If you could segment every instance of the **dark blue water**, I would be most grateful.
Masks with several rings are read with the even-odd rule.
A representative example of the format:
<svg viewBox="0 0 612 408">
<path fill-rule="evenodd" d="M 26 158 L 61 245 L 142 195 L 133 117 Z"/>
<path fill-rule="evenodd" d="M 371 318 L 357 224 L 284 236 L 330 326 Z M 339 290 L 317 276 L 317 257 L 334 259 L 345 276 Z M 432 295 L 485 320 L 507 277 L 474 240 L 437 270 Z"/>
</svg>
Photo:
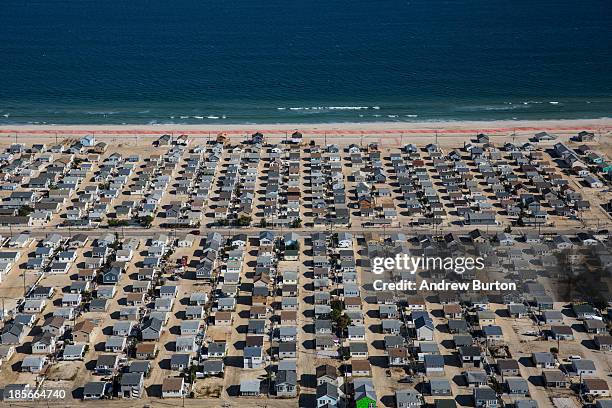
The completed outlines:
<svg viewBox="0 0 612 408">
<path fill-rule="evenodd" d="M 0 5 L 0 123 L 225 123 L 448 120 L 487 119 L 584 118 L 612 116 L 612 1 L 608 0 L 409 0 L 298 1 L 290 0 L 3 0 Z"/>
</svg>

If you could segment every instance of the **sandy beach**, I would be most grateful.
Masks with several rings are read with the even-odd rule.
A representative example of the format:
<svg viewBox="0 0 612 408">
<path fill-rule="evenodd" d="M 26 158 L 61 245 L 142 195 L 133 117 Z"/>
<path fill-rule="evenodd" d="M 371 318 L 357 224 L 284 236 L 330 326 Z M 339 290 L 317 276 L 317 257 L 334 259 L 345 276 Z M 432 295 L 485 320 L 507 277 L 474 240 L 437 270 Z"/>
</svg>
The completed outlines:
<svg viewBox="0 0 612 408">
<path fill-rule="evenodd" d="M 55 140 L 80 137 L 89 134 L 94 134 L 98 140 L 121 143 L 121 138 L 129 138 L 137 141 L 141 139 L 156 138 L 163 134 L 186 134 L 195 139 L 205 139 L 215 137 L 219 134 L 225 134 L 229 139 L 241 140 L 256 132 L 261 132 L 271 141 L 282 140 L 298 129 L 303 134 L 305 140 L 316 139 L 324 139 L 328 143 L 357 143 L 366 140 L 398 145 L 407 141 L 421 142 L 437 136 L 443 140 L 454 143 L 479 133 L 486 133 L 493 137 L 514 137 L 518 140 L 526 140 L 535 133 L 545 131 L 566 139 L 582 130 L 593 131 L 602 141 L 612 133 L 612 118 L 600 119 L 519 121 L 469 121 L 413 122 L 369 122 L 365 123 L 275 124 L 182 125 L 178 124 L 146 125 L 0 125 L 0 138 L 10 138 L 14 141 L 27 139 L 46 140 Z"/>
<path fill-rule="evenodd" d="M 225 125 L 207 124 L 192 125 L 188 124 L 126 125 L 0 125 L 0 134 L 14 133 L 25 134 L 79 134 L 86 133 L 109 134 L 161 134 L 169 132 L 182 132 L 196 134 L 202 134 L 223 132 L 229 134 L 243 135 L 246 133 L 258 131 L 274 134 L 283 134 L 298 129 L 305 134 L 358 134 L 362 133 L 375 134 L 390 133 L 394 134 L 405 133 L 430 133 L 435 132 L 462 133 L 469 134 L 474 132 L 503 133 L 510 131 L 527 132 L 538 130 L 557 131 L 570 131 L 582 129 L 606 132 L 612 128 L 612 118 L 595 119 L 519 121 L 451 121 L 429 122 L 371 122 L 339 123 L 245 124 L 229 124 Z"/>
</svg>

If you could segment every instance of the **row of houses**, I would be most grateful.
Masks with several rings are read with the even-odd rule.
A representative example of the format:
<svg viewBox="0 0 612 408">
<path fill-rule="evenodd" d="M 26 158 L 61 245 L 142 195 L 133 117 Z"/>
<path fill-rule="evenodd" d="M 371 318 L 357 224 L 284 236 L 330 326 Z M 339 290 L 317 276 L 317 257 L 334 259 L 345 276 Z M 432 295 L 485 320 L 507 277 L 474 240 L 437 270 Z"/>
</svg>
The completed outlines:
<svg viewBox="0 0 612 408">
<path fill-rule="evenodd" d="M 263 215 L 268 225 L 279 227 L 288 227 L 295 226 L 300 221 L 301 205 L 300 171 L 301 151 L 299 145 L 292 145 L 288 151 L 276 145 L 272 145 L 269 149 L 269 165 L 266 171 L 266 184 L 264 196 L 264 210 Z"/>
<path fill-rule="evenodd" d="M 350 224 L 350 212 L 347 201 L 346 187 L 344 177 L 342 160 L 339 148 L 334 145 L 326 146 L 324 151 L 320 146 L 309 146 L 309 163 L 310 181 L 309 179 L 312 208 L 312 214 L 315 224 L 331 224 L 343 226 Z"/>
</svg>

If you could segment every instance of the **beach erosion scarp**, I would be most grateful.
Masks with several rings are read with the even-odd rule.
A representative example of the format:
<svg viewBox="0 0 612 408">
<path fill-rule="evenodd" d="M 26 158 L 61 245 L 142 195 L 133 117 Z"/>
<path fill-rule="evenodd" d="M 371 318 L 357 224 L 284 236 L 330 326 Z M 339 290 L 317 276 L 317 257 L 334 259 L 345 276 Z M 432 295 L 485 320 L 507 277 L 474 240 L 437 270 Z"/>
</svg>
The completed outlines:
<svg viewBox="0 0 612 408">
<path fill-rule="evenodd" d="M 144 125 L 12 125 L 0 126 L 0 135 L 78 136 L 87 134 L 119 136 L 126 135 L 154 136 L 164 134 L 183 133 L 195 136 L 208 136 L 222 134 L 229 136 L 244 137 L 256 132 L 260 132 L 267 136 L 287 136 L 298 129 L 305 137 L 318 136 L 331 136 L 390 135 L 394 136 L 409 135 L 474 135 L 480 133 L 494 134 L 529 133 L 542 131 L 568 133 L 585 130 L 606 134 L 612 129 L 612 118 L 594 119 L 518 121 L 467 121 L 457 122 L 453 121 L 435 122 L 371 122 L 365 123 L 275 124 L 197 125 L 178 125 L 174 124 Z"/>
</svg>

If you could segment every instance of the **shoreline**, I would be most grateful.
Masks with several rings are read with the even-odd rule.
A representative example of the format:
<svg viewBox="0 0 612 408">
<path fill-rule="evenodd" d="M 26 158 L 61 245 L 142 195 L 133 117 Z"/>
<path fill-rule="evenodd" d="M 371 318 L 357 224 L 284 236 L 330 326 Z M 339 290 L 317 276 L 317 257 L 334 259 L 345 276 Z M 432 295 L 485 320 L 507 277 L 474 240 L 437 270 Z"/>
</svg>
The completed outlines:
<svg viewBox="0 0 612 408">
<path fill-rule="evenodd" d="M 72 135 L 91 134 L 110 135 L 133 134 L 154 135 L 176 132 L 183 132 L 188 134 L 201 135 L 224 133 L 228 135 L 243 135 L 257 132 L 279 135 L 298 130 L 306 136 L 326 134 L 331 135 L 390 134 L 398 135 L 402 133 L 413 134 L 443 133 L 462 134 L 471 134 L 475 132 L 492 133 L 547 131 L 569 132 L 578 130 L 588 130 L 603 133 L 612 131 L 612 118 L 595 119 L 535 120 L 460 121 L 420 122 L 357 122 L 335 123 L 298 123 L 236 124 L 219 125 L 215 124 L 186 124 L 180 125 L 172 124 L 140 125 L 136 124 L 116 125 L 93 124 L 89 125 L 0 125 L 0 134 L 39 135 L 51 135 L 56 134 Z"/>
</svg>

